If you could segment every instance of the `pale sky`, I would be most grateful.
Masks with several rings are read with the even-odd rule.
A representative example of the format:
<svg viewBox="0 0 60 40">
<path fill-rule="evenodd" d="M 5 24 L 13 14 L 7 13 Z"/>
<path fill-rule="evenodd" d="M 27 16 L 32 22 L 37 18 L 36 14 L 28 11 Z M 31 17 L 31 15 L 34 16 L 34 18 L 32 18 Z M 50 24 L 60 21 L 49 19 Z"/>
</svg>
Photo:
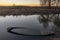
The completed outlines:
<svg viewBox="0 0 60 40">
<path fill-rule="evenodd" d="M 39 1 L 40 0 L 0 0 L 0 5 L 4 6 L 7 5 L 13 5 L 14 2 L 16 5 L 23 5 L 34 6 L 38 6 L 40 4 Z"/>
</svg>

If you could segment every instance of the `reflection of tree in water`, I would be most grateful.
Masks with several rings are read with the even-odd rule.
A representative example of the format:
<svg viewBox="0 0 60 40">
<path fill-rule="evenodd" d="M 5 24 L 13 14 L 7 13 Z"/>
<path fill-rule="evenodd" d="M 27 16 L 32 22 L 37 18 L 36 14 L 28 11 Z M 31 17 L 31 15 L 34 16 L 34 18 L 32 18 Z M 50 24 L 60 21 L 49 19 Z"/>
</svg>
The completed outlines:
<svg viewBox="0 0 60 40">
<path fill-rule="evenodd" d="M 56 26 L 60 27 L 60 21 L 59 16 L 58 14 L 55 18 L 54 23 Z"/>
<path fill-rule="evenodd" d="M 48 24 L 48 23 L 50 20 L 49 19 L 49 15 L 46 15 L 46 17 L 43 15 L 40 15 L 39 18 L 39 21 L 44 24 L 42 25 L 46 28 Z M 41 19 L 40 20 L 40 16 L 43 18 Z"/>
<path fill-rule="evenodd" d="M 43 16 L 45 15 L 40 15 L 39 18 L 40 23 L 43 23 L 43 26 L 46 28 L 47 27 L 49 22 L 52 21 L 57 27 L 57 28 L 56 32 L 60 33 L 60 21 L 59 14 L 52 14 L 51 16 L 47 15 Z M 45 16 L 46 16 L 46 17 L 45 18 Z M 40 18 L 41 17 L 43 18 Z M 52 19 L 52 20 L 51 21 L 51 19 Z"/>
<path fill-rule="evenodd" d="M 55 18 L 54 23 L 57 27 L 57 28 L 56 32 L 60 33 L 60 22 L 59 13 Z"/>
</svg>

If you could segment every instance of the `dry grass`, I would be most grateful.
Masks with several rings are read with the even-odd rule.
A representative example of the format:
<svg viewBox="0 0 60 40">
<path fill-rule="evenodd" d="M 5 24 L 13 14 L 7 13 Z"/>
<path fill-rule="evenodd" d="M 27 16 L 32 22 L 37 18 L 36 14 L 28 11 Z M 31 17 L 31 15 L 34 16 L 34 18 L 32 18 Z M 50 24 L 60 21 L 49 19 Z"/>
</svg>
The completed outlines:
<svg viewBox="0 0 60 40">
<path fill-rule="evenodd" d="M 0 15 L 26 15 L 39 14 L 46 14 L 50 13 L 50 14 L 55 12 L 55 9 L 51 9 L 39 7 L 29 7 L 19 6 L 21 7 L 17 6 L 15 7 L 11 6 L 13 7 L 0 7 Z M 60 10 L 59 8 L 57 11 L 56 9 L 56 13 L 60 13 L 59 9 Z"/>
</svg>

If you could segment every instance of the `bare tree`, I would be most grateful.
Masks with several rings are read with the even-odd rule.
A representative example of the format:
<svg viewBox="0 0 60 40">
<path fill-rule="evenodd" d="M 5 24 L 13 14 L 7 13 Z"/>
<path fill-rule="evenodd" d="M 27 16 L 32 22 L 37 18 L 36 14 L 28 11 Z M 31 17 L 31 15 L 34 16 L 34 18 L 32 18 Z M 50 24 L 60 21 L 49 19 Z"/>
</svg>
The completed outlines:
<svg viewBox="0 0 60 40">
<path fill-rule="evenodd" d="M 50 7 L 48 8 L 51 9 L 52 2 L 54 2 L 53 6 L 56 2 L 57 1 L 57 5 L 58 4 L 60 3 L 60 0 L 44 0 L 40 0 L 40 1 L 42 4 L 43 5 L 49 4 L 46 6 Z"/>
<path fill-rule="evenodd" d="M 41 3 L 42 1 L 42 5 L 46 5 L 48 1 L 48 7 L 51 8 L 51 0 L 40 0 Z"/>
<path fill-rule="evenodd" d="M 40 0 L 40 1 L 42 4 L 42 6 L 46 6 L 47 2 L 47 0 Z"/>
<path fill-rule="evenodd" d="M 60 3 L 60 0 L 55 0 L 57 1 L 56 6 L 58 7 Z"/>
<path fill-rule="evenodd" d="M 51 0 L 48 0 L 48 6 L 50 10 L 51 8 Z"/>
</svg>

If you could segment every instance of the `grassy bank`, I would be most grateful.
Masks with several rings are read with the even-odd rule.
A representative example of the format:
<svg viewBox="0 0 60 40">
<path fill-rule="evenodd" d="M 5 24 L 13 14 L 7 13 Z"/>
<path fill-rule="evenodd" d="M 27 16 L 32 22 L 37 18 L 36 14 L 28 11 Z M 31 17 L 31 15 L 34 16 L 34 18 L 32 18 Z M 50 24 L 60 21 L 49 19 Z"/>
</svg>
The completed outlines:
<svg viewBox="0 0 60 40">
<path fill-rule="evenodd" d="M 3 7 L 3 6 L 0 6 L 0 15 L 33 15 L 33 14 L 51 14 L 54 13 L 54 14 L 59 13 L 60 14 L 60 11 L 59 11 L 60 10 L 60 7 L 57 8 L 57 10 L 55 10 L 56 7 L 52 7 L 52 9 L 48 9 L 48 7 L 6 6 Z M 55 13 L 54 12 L 55 12 Z"/>
</svg>

